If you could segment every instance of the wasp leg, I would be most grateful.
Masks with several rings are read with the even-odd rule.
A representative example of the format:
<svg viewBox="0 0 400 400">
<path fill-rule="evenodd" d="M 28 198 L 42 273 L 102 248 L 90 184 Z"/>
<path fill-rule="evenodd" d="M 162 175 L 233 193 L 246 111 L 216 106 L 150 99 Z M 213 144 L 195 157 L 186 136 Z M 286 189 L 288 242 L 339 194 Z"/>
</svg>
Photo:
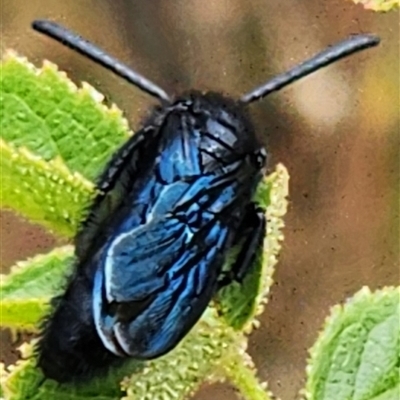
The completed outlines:
<svg viewBox="0 0 400 400">
<path fill-rule="evenodd" d="M 231 283 L 234 280 L 241 283 L 253 264 L 265 237 L 266 223 L 265 211 L 253 203 L 251 203 L 245 214 L 234 241 L 233 247 L 240 245 L 240 249 L 229 271 L 223 274 L 222 278 L 219 282 L 219 286 L 220 288 Z"/>
</svg>

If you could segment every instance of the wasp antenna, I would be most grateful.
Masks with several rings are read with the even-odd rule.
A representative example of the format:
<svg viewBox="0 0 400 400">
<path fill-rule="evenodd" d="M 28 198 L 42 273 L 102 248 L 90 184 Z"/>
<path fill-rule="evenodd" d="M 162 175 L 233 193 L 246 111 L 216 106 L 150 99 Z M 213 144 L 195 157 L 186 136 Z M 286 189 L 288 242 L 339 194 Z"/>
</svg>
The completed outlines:
<svg viewBox="0 0 400 400">
<path fill-rule="evenodd" d="M 51 21 L 45 20 L 35 20 L 32 24 L 33 29 L 46 35 L 58 41 L 94 61 L 98 63 L 139 88 L 145 92 L 159 99 L 160 101 L 170 103 L 172 98 L 161 88 L 126 65 L 111 56 L 95 45 L 75 33 L 60 25 Z"/>
<path fill-rule="evenodd" d="M 365 34 L 363 35 L 355 35 L 324 50 L 308 60 L 299 64 L 293 68 L 273 78 L 262 85 L 254 89 L 240 98 L 240 102 L 248 104 L 260 99 L 275 91 L 279 90 L 295 81 L 312 73 L 342 58 L 368 48 L 378 45 L 380 41 L 379 37 L 372 34 Z"/>
</svg>

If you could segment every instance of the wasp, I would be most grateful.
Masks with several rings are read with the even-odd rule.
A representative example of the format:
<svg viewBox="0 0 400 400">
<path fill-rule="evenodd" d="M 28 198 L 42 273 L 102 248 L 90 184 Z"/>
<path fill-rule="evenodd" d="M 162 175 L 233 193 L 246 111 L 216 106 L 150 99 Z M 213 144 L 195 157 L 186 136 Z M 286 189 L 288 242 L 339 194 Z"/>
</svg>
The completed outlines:
<svg viewBox="0 0 400 400">
<path fill-rule="evenodd" d="M 174 348 L 194 326 L 218 290 L 234 279 L 241 282 L 251 266 L 256 252 L 265 234 L 266 224 L 264 213 L 252 200 L 257 187 L 264 175 L 267 152 L 257 137 L 248 112 L 248 105 L 327 65 L 355 52 L 377 45 L 380 39 L 372 34 L 356 35 L 333 46 L 245 94 L 237 100 L 214 92 L 203 93 L 192 90 L 177 96 L 171 96 L 158 86 L 78 35 L 51 21 L 40 20 L 32 22 L 34 29 L 66 45 L 105 67 L 160 101 L 142 128 L 117 150 L 97 181 L 98 192 L 75 239 L 75 267 L 64 294 L 56 299 L 52 312 L 44 324 L 38 347 L 38 364 L 46 377 L 61 382 L 82 380 L 99 373 L 129 357 L 144 360 L 160 357 Z M 222 272 L 228 250 L 240 244 L 240 250 L 228 274 Z"/>
</svg>

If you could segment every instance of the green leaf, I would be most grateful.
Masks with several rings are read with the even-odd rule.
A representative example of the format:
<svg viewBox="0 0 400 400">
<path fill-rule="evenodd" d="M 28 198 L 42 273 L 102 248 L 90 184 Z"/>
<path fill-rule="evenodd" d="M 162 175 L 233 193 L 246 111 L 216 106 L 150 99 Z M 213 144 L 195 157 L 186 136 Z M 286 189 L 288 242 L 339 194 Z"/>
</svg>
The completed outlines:
<svg viewBox="0 0 400 400">
<path fill-rule="evenodd" d="M 61 384 L 51 380 L 45 380 L 43 375 L 40 370 L 36 367 L 36 361 L 34 357 L 34 346 L 35 342 L 28 344 L 23 344 L 20 349 L 22 359 L 15 364 L 6 368 L 4 365 L 0 365 L 0 381 L 5 399 L 10 400 L 113 400 L 119 400 L 122 394 L 119 382 L 127 372 L 125 369 L 121 369 L 119 375 L 113 375 L 99 379 L 93 379 L 89 385 L 74 386 Z M 129 370 L 133 371 L 132 365 Z"/>
<path fill-rule="evenodd" d="M 0 167 L 2 172 L 1 203 L 2 208 L 9 208 L 63 236 L 73 236 L 81 219 L 82 212 L 94 194 L 94 186 L 90 181 L 98 174 L 117 147 L 130 136 L 126 121 L 116 107 L 107 108 L 101 102 L 103 97 L 86 83 L 80 90 L 61 72 L 52 64 L 46 61 L 41 69 L 36 68 L 25 59 L 17 56 L 13 53 L 8 53 L 0 65 Z"/>
<path fill-rule="evenodd" d="M 70 171 L 79 173 L 89 180 L 93 180 L 99 173 L 116 148 L 130 136 L 126 120 L 122 118 L 121 111 L 114 106 L 108 108 L 102 104 L 103 96 L 88 84 L 84 84 L 78 89 L 67 77 L 65 73 L 59 71 L 55 65 L 45 61 L 42 68 L 36 68 L 25 59 L 9 51 L 0 65 L 0 93 L 1 137 L 10 145 L 17 147 L 25 147 L 33 153 L 47 161 L 60 157 Z"/>
<path fill-rule="evenodd" d="M 283 239 L 282 230 L 284 226 L 283 217 L 286 214 L 289 176 L 287 171 L 283 165 L 279 164 L 275 172 L 269 175 L 258 187 L 255 200 L 266 211 L 267 227 L 267 235 L 264 240 L 263 246 L 259 250 L 254 263 L 249 273 L 241 284 L 235 282 L 220 290 L 217 299 L 218 306 L 228 324 L 234 328 L 240 330 L 244 329 L 248 333 L 256 323 L 255 317 L 262 313 L 264 308 L 270 288 L 273 282 L 272 277 L 277 260 L 277 256 L 281 247 L 280 243 Z M 235 259 L 238 249 L 234 250 L 230 256 L 229 265 Z"/>
<path fill-rule="evenodd" d="M 363 5 L 365 9 L 369 9 L 369 10 L 385 12 L 392 10 L 398 9 L 400 5 L 400 1 L 398 0 L 352 0 L 357 4 L 361 4 Z"/>
<path fill-rule="evenodd" d="M 79 174 L 71 174 L 62 161 L 58 158 L 47 162 L 23 148 L 17 149 L 0 139 L 0 167 L 2 175 L 1 195 L 0 199 L 1 207 L 12 209 L 26 217 L 33 222 L 38 223 L 61 235 L 70 237 L 74 235 L 80 220 L 84 205 L 88 204 L 94 193 L 93 185 Z"/>
<path fill-rule="evenodd" d="M 36 331 L 38 322 L 45 316 L 48 311 L 48 302 L 52 296 L 60 294 L 65 286 L 66 277 L 72 271 L 73 249 L 71 246 L 66 246 L 57 249 L 46 255 L 40 255 L 23 262 L 17 263 L 6 277 L 2 274 L 0 284 L 1 314 L 0 323 L 2 327 L 6 327 L 14 329 L 20 329 Z"/>
<path fill-rule="evenodd" d="M 332 309 L 331 316 L 327 319 L 324 329 L 311 351 L 311 357 L 307 370 L 308 379 L 305 394 L 306 399 L 311 400 L 395 400 L 399 399 L 400 370 L 400 288 L 386 288 L 372 294 L 368 288 L 364 288 L 343 306 L 337 306 Z"/>
</svg>

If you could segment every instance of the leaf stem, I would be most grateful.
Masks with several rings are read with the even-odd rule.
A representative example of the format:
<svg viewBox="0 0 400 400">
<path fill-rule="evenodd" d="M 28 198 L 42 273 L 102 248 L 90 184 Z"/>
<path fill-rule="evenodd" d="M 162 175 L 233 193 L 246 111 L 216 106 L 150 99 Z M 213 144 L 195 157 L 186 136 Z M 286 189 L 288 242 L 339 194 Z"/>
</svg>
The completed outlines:
<svg viewBox="0 0 400 400">
<path fill-rule="evenodd" d="M 276 399 L 267 389 L 265 384 L 261 383 L 256 376 L 256 370 L 252 365 L 252 361 L 247 353 L 240 354 L 238 352 L 225 358 L 222 364 L 223 372 L 224 376 L 237 388 L 242 396 L 246 400 L 272 400 Z"/>
</svg>

